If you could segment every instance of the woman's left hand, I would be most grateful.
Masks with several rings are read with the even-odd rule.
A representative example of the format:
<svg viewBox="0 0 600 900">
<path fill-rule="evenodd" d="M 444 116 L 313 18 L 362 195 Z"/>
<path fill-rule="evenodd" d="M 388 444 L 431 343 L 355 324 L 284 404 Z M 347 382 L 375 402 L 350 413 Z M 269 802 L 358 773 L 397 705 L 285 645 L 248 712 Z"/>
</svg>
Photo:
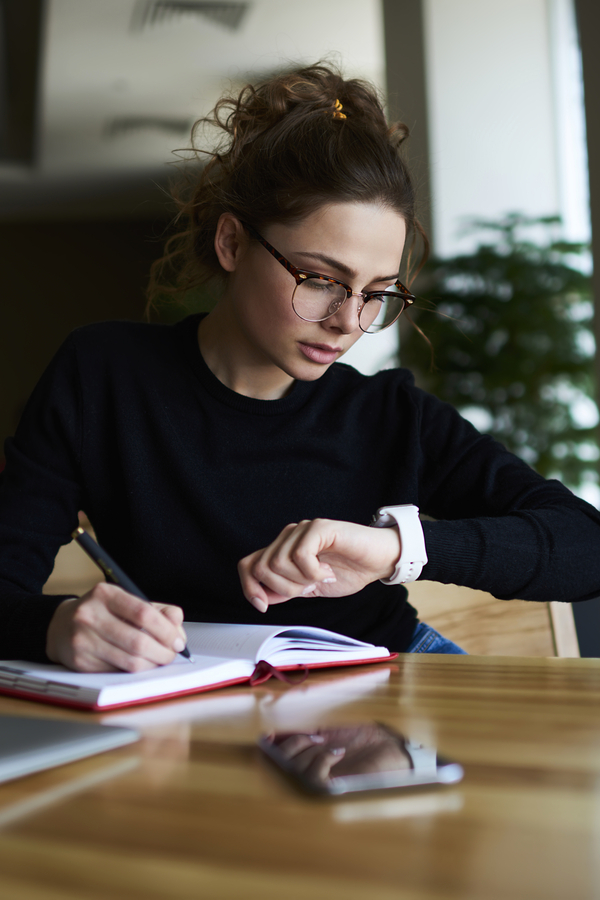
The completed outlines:
<svg viewBox="0 0 600 900">
<path fill-rule="evenodd" d="M 400 535 L 397 528 L 373 528 L 349 522 L 321 519 L 314 519 L 288 525 L 269 546 L 250 554 L 239 562 L 238 569 L 244 595 L 259 611 L 265 612 L 270 605 L 284 602 L 293 597 L 339 597 L 356 593 L 370 583 L 382 578 L 391 577 L 401 553 Z"/>
</svg>

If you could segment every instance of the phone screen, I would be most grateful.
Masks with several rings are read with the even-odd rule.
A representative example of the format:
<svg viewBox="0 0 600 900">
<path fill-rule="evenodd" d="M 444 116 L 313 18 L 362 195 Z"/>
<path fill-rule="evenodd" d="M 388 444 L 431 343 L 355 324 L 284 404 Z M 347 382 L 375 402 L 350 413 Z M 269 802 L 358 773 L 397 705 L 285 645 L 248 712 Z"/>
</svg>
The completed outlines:
<svg viewBox="0 0 600 900">
<path fill-rule="evenodd" d="M 340 795 L 355 792 L 400 788 L 433 784 L 452 784 L 461 780 L 464 774 L 461 766 L 438 756 L 436 748 L 415 742 L 385 725 L 373 722 L 357 726 L 340 727 L 301 732 L 286 732 L 263 736 L 259 741 L 259 746 L 276 765 L 308 791 L 321 794 Z"/>
</svg>

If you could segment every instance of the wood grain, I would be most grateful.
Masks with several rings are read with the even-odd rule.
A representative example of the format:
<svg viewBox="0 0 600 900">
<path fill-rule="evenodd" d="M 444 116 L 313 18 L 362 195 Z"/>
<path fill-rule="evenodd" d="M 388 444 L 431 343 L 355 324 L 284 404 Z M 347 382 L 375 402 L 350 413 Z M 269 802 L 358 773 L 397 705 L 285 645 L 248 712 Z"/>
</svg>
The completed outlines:
<svg viewBox="0 0 600 900">
<path fill-rule="evenodd" d="M 471 654 L 482 655 L 579 657 L 579 650 L 571 605 L 563 603 L 538 603 L 516 600 L 506 601 L 498 600 L 488 593 L 459 586 L 420 581 L 409 585 L 409 600 L 418 611 L 420 620 L 432 626 Z"/>
<path fill-rule="evenodd" d="M 6 698 L 0 699 L 0 712 L 135 724 L 144 735 L 141 743 L 0 786 L 0 896 L 16 900 L 207 898 L 211 900 L 306 900 L 393 900 L 533 900 L 575 900 L 600 897 L 600 660 L 406 655 L 396 663 L 313 673 L 301 687 L 268 683 L 256 689 L 238 688 L 96 716 Z M 260 733 L 278 728 L 310 729 L 329 724 L 355 723 L 373 719 L 382 721 L 462 762 L 466 779 L 457 786 L 336 801 L 313 800 L 296 792 L 261 756 L 254 743 Z"/>
</svg>

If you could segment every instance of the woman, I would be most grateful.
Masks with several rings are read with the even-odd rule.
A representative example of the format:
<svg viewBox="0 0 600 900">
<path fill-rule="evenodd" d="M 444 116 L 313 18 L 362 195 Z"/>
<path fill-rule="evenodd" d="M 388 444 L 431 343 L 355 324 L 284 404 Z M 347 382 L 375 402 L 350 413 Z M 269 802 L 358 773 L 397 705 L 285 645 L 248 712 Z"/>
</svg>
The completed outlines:
<svg viewBox="0 0 600 900">
<path fill-rule="evenodd" d="M 488 590 L 502 598 L 576 600 L 600 593 L 599 514 L 556 482 L 547 482 L 490 438 L 479 434 L 450 407 L 416 389 L 407 370 L 392 370 L 367 378 L 337 360 L 364 334 L 393 324 L 413 298 L 399 280 L 403 247 L 422 233 L 414 215 L 414 189 L 397 149 L 407 131 L 400 124 L 389 129 L 372 88 L 317 65 L 245 89 L 236 100 L 221 100 L 214 117 L 224 136 L 181 210 L 186 227 L 168 246 L 164 264 L 174 266 L 181 289 L 215 276 L 222 280 L 222 297 L 208 316 L 190 316 L 175 326 L 109 322 L 77 330 L 64 344 L 35 390 L 13 441 L 9 441 L 0 509 L 3 632 L 0 656 L 52 660 L 83 671 L 138 670 L 169 662 L 183 646 L 182 620 L 315 624 L 398 650 L 462 652 L 418 622 L 402 582 L 418 576 Z M 44 597 L 41 592 L 57 550 L 75 528 L 79 508 L 88 513 L 102 545 L 155 603 L 151 607 L 112 585 L 100 584 L 82 598 Z M 383 506 L 393 507 L 381 528 L 368 527 L 373 515 Z M 415 507 L 435 519 L 420 524 Z"/>
</svg>

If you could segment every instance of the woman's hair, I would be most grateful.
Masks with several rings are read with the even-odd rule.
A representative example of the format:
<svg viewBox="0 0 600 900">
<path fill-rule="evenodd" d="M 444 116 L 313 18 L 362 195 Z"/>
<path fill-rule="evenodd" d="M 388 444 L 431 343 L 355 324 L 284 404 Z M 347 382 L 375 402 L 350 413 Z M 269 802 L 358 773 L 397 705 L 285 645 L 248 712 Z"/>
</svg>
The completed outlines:
<svg viewBox="0 0 600 900">
<path fill-rule="evenodd" d="M 388 126 L 381 103 L 373 86 L 357 79 L 346 80 L 330 66 L 318 64 L 278 75 L 242 89 L 237 97 L 223 96 L 210 115 L 197 121 L 192 130 L 193 159 L 209 158 L 200 172 L 184 173 L 183 180 L 171 187 L 178 210 L 174 223 L 179 230 L 168 239 L 163 257 L 153 265 L 149 288 L 150 304 L 158 295 L 183 293 L 223 273 L 214 248 L 214 237 L 219 217 L 226 211 L 259 230 L 268 223 L 298 221 L 325 204 L 333 202 L 376 202 L 401 214 L 411 235 L 407 266 L 410 274 L 412 249 L 419 235 L 426 255 L 428 241 L 415 216 L 414 188 L 399 149 L 409 130 L 402 122 Z M 198 135 L 220 132 L 211 151 L 198 148 Z"/>
</svg>

